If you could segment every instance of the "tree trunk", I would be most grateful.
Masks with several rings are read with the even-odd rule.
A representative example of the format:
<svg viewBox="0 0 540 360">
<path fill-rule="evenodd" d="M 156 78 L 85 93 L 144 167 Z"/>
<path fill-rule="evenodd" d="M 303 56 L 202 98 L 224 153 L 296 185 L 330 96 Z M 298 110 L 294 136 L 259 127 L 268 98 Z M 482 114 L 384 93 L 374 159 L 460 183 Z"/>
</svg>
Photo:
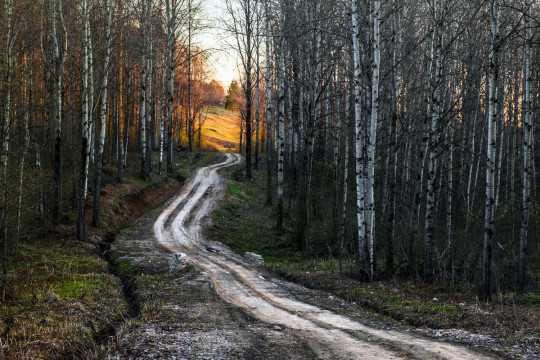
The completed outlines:
<svg viewBox="0 0 540 360">
<path fill-rule="evenodd" d="M 285 123 L 285 58 L 284 59 L 286 53 L 284 36 L 280 36 L 280 41 L 279 66 L 278 73 L 279 89 L 278 112 L 278 171 L 278 182 L 277 195 L 278 199 L 277 216 L 277 230 L 280 234 L 283 230 L 283 196 L 284 174 L 284 150 L 285 145 L 284 141 L 285 131 L 284 127 Z M 283 30 L 284 25 L 284 16 L 282 13 L 281 26 Z"/>
<path fill-rule="evenodd" d="M 106 126 L 107 106 L 108 82 L 109 74 L 109 68 L 111 48 L 111 37 L 112 15 L 112 0 L 108 0 L 107 15 L 106 42 L 106 50 L 103 68 L 103 81 L 101 87 L 100 112 L 99 117 L 100 117 L 99 136 L 96 137 L 96 150 L 95 173 L 94 177 L 95 185 L 93 211 L 92 225 L 98 228 L 99 224 L 100 198 L 101 192 L 101 183 L 103 163 L 103 156 L 105 141 Z M 119 181 L 121 174 L 122 169 L 119 169 Z M 123 11 L 120 10 L 120 17 Z"/>
<path fill-rule="evenodd" d="M 523 121 L 522 125 L 523 129 L 523 156 L 522 183 L 522 207 L 519 250 L 519 257 L 517 287 L 520 292 L 525 291 L 526 279 L 527 257 L 527 241 L 529 217 L 531 164 L 531 132 L 532 128 L 531 113 L 531 82 L 532 78 L 531 69 L 531 45 L 532 39 L 530 22 L 530 18 L 532 2 L 531 0 L 526 0 L 525 5 L 526 9 L 525 16 L 525 54 L 524 63 L 525 69 L 524 73 L 525 83 L 523 107 Z"/>
<path fill-rule="evenodd" d="M 174 52 L 175 47 L 176 13 L 177 9 L 176 0 L 166 0 L 167 24 L 167 69 L 168 73 L 167 94 L 167 173 L 171 174 L 173 170 L 172 163 L 172 126 L 173 126 L 172 122 L 174 95 L 174 81 L 175 59 Z"/>
<path fill-rule="evenodd" d="M 435 75 L 432 91 L 432 99 L 431 103 L 432 113 L 431 128 L 429 133 L 428 162 L 428 181 L 427 186 L 424 243 L 424 250 L 423 273 L 425 279 L 431 281 L 433 277 L 433 249 L 434 245 L 433 234 L 433 224 L 436 210 L 435 201 L 435 192 L 434 194 L 436 175 L 436 159 L 438 152 L 438 130 L 441 108 L 440 90 L 441 84 L 441 66 L 443 26 L 445 11 L 445 0 L 440 0 L 439 9 L 439 17 L 436 24 L 436 32 L 434 38 L 434 53 Z"/>
<path fill-rule="evenodd" d="M 355 99 L 355 118 L 356 140 L 355 146 L 356 180 L 357 214 L 358 238 L 358 246 L 361 270 L 367 277 L 369 273 L 369 267 L 366 266 L 368 261 L 366 243 L 365 201 L 364 182 L 363 150 L 361 116 L 361 87 L 362 79 L 360 57 L 360 35 L 358 20 L 358 7 L 357 0 L 351 0 L 352 14 L 353 47 L 354 73 Z"/>
<path fill-rule="evenodd" d="M 147 40 L 148 50 L 146 64 L 148 68 L 146 75 L 147 84 L 146 87 L 146 140 L 145 138 L 146 146 L 145 178 L 148 177 L 151 170 L 153 143 L 153 113 L 154 109 L 153 88 L 154 70 L 153 61 L 154 57 L 153 42 L 153 7 L 152 9 L 153 0 L 148 0 L 147 27 L 148 25 Z"/>
<path fill-rule="evenodd" d="M 188 140 L 189 152 L 192 152 L 193 148 L 193 130 L 192 107 L 192 63 L 191 50 L 192 22 L 191 18 L 192 14 L 191 7 L 191 0 L 188 0 L 188 54 L 188 110 L 188 119 L 187 117 L 188 124 L 187 128 L 188 132 Z"/>
<path fill-rule="evenodd" d="M 124 155 L 124 134 L 125 130 L 124 126 L 125 122 L 124 116 L 123 85 L 123 76 L 124 68 L 123 59 L 124 55 L 123 44 L 123 0 L 119 0 L 118 4 L 119 10 L 119 19 L 118 42 L 119 46 L 118 59 L 118 149 L 117 153 L 118 157 L 117 172 L 117 181 L 121 184 L 123 181 Z M 110 47 L 110 22 L 107 23 L 107 51 L 109 51 L 108 47 Z M 111 10 L 110 11 L 111 4 L 110 0 L 108 5 L 109 9 L 108 20 L 109 21 Z"/>
<path fill-rule="evenodd" d="M 272 126 L 272 74 L 270 44 L 271 39 L 270 34 L 270 29 L 269 24 L 270 20 L 269 7 L 269 0 L 265 0 L 265 18 L 266 48 L 266 134 L 267 138 L 266 143 L 266 160 L 267 182 L 267 203 L 268 205 L 272 204 Z"/>
<path fill-rule="evenodd" d="M 499 17 L 499 0 L 493 0 L 491 12 L 492 17 L 491 22 L 491 52 L 489 82 L 489 94 L 488 117 L 487 123 L 488 129 L 487 150 L 486 173 L 485 223 L 483 245 L 481 298 L 485 301 L 491 300 L 491 271 L 492 245 L 494 230 L 494 200 L 495 186 L 494 182 L 496 146 L 496 131 L 498 110 L 497 103 L 498 61 L 499 56 L 500 38 L 498 21 Z"/>
<path fill-rule="evenodd" d="M 50 2 L 52 20 L 53 62 L 54 71 L 53 80 L 53 108 L 51 114 L 54 120 L 55 130 L 55 136 L 53 156 L 53 187 L 52 214 L 52 221 L 53 225 L 59 224 L 59 220 L 61 200 L 60 191 L 61 171 L 62 127 L 62 109 L 63 101 L 62 97 L 64 65 L 67 49 L 67 34 L 65 28 L 62 4 L 62 0 L 55 0 Z M 58 38 L 57 21 L 59 16 L 64 32 L 64 42 L 62 51 L 61 52 Z"/>
<path fill-rule="evenodd" d="M 379 0 L 374 0 L 373 9 L 373 50 L 372 75 L 371 114 L 367 150 L 367 157 L 368 167 L 367 171 L 366 212 L 366 220 L 367 224 L 366 229 L 367 248 L 368 248 L 366 268 L 368 272 L 368 279 L 373 280 L 374 254 L 375 226 L 374 177 L 376 160 L 375 156 L 376 146 L 376 134 L 378 117 L 379 101 L 379 71 L 380 67 L 379 30 L 379 20 L 380 4 Z"/>
<path fill-rule="evenodd" d="M 143 179 L 147 177 L 147 141 L 146 143 L 147 135 L 146 117 L 147 107 L 146 109 L 147 101 L 146 97 L 147 93 L 146 89 L 147 85 L 147 25 L 146 12 L 149 11 L 147 1 L 144 0 L 140 2 L 142 7 L 142 18 L 141 24 L 143 43 L 143 50 L 141 56 L 141 73 L 140 88 L 141 86 L 140 95 L 141 97 L 140 102 L 139 119 L 141 142 L 141 176 Z"/>
<path fill-rule="evenodd" d="M 344 162 L 343 185 L 343 196 L 341 212 L 341 224 L 339 238 L 339 262 L 340 274 L 342 274 L 342 263 L 344 247 L 344 243 L 346 224 L 347 205 L 348 193 L 349 150 L 349 136 L 347 126 L 347 121 L 344 121 L 342 126 L 345 138 L 345 157 Z M 345 114 L 347 119 L 350 110 L 349 107 L 349 101 L 348 96 L 345 96 L 346 108 Z"/>
<path fill-rule="evenodd" d="M 31 98 L 32 73 L 28 66 L 27 54 L 25 52 L 24 57 L 24 92 L 23 92 L 25 100 L 24 129 L 24 147 L 20 162 L 19 177 L 19 192 L 18 196 L 17 219 L 16 231 L 15 246 L 18 247 L 20 238 L 21 212 L 22 208 L 23 182 L 24 178 L 25 163 L 29 147 L 30 137 L 29 127 L 31 106 L 32 103 Z"/>
<path fill-rule="evenodd" d="M 245 96 L 246 100 L 246 125 L 245 129 L 246 149 L 246 178 L 251 180 L 252 176 L 252 132 L 251 128 L 252 122 L 252 97 L 253 93 L 252 84 L 252 44 L 252 17 L 251 0 L 247 0 L 246 5 L 246 39 L 247 45 L 245 70 L 246 74 Z"/>
<path fill-rule="evenodd" d="M 82 114 L 81 113 L 82 120 L 81 165 L 79 181 L 78 204 L 77 238 L 81 241 L 84 237 L 85 217 L 85 195 L 86 191 L 85 186 L 87 179 L 87 165 L 89 122 L 89 105 L 88 82 L 89 76 L 88 72 L 89 62 L 89 13 L 87 0 L 82 0 L 81 8 L 83 25 L 82 60 L 82 88 L 81 92 L 82 104 L 81 108 Z"/>
</svg>

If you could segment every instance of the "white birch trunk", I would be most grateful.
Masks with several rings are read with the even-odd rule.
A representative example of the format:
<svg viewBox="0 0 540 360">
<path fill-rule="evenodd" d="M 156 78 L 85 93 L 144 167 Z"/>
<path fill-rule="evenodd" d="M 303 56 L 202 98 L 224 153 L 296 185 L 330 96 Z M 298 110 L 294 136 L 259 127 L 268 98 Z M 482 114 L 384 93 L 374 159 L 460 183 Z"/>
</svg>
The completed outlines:
<svg viewBox="0 0 540 360">
<path fill-rule="evenodd" d="M 92 156 L 93 131 L 94 127 L 93 115 L 94 97 L 94 66 L 92 38 L 92 34 L 89 19 L 88 20 L 88 89 L 88 119 L 87 138 L 88 140 L 87 151 L 85 173 L 84 198 L 87 199 L 88 187 L 88 178 L 89 166 Z M 88 13 L 90 12 L 88 9 Z"/>
<path fill-rule="evenodd" d="M 366 219 L 366 233 L 368 252 L 368 262 L 367 266 L 369 279 L 373 278 L 374 257 L 375 221 L 374 194 L 374 177 L 376 161 L 375 157 L 376 145 L 376 134 L 378 118 L 379 100 L 379 73 L 380 69 L 379 24 L 380 0 L 374 0 L 373 7 L 373 53 L 372 72 L 371 114 L 368 138 L 367 153 L 367 160 Z"/>
<path fill-rule="evenodd" d="M 5 18 L 7 22 L 7 32 L 5 41 L 4 56 L 5 76 L 2 80 L 1 84 L 5 91 L 4 116 L 2 123 L 2 147 L 0 150 L 0 190 L 2 198 L 0 203 L 2 217 L 0 227 L 2 231 L 0 235 L 3 243 L 1 293 L 1 299 L 5 300 L 8 289 L 7 276 L 8 248 L 8 199 L 9 195 L 8 184 L 8 169 L 9 163 L 11 115 L 11 97 L 14 61 L 13 56 L 13 47 L 15 38 L 12 27 L 13 5 L 12 0 L 8 0 L 4 2 Z"/>
<path fill-rule="evenodd" d="M 103 156 L 105 140 L 106 128 L 107 105 L 109 72 L 109 68 L 111 49 L 111 38 L 112 16 L 112 0 L 108 0 L 106 36 L 106 49 L 103 67 L 103 80 L 101 85 L 101 89 L 99 121 L 99 135 L 96 142 L 96 148 L 95 173 L 94 178 L 95 186 L 94 195 L 93 218 L 92 222 L 93 226 L 99 226 L 99 207 L 103 161 Z"/>
<path fill-rule="evenodd" d="M 498 21 L 499 17 L 499 0 L 493 0 L 491 12 L 492 17 L 491 22 L 491 52 L 489 82 L 489 100 L 487 125 L 488 129 L 487 150 L 486 173 L 485 226 L 483 244 L 482 275 L 482 284 L 481 295 L 484 300 L 489 300 L 491 296 L 491 269 L 492 247 L 494 224 L 495 163 L 496 147 L 496 139 L 497 117 L 498 112 L 497 101 L 498 65 L 500 38 Z"/>
<path fill-rule="evenodd" d="M 174 53 L 176 37 L 175 38 L 177 5 L 175 0 L 166 0 L 167 31 L 167 74 L 168 78 L 167 81 L 167 172 L 172 174 L 172 120 L 174 96 L 174 82 L 175 58 Z"/>
<path fill-rule="evenodd" d="M 434 194 L 436 175 L 436 158 L 438 151 L 438 146 L 437 133 L 439 124 L 441 101 L 440 97 L 441 85 L 441 67 L 443 24 L 445 13 L 445 0 L 440 0 L 439 9 L 439 18 L 437 19 L 436 32 L 434 38 L 434 52 L 435 74 L 432 92 L 432 99 L 431 103 L 432 113 L 431 126 L 429 139 L 428 170 L 428 177 L 426 201 L 425 227 L 424 242 L 424 277 L 430 281 L 433 276 L 433 248 L 434 244 L 433 235 L 433 224 L 435 213 L 435 192 Z"/>
<path fill-rule="evenodd" d="M 255 125 L 255 162 L 254 169 L 258 169 L 259 159 L 259 145 L 260 141 L 259 137 L 260 129 L 260 41 L 260 13 L 259 4 L 256 0 L 255 6 L 256 5 L 257 18 L 256 25 L 256 34 L 255 38 L 256 44 L 255 48 L 256 56 L 255 63 L 256 61 L 256 92 Z"/>
<path fill-rule="evenodd" d="M 526 283 L 527 253 L 527 242 L 529 217 L 530 197 L 531 163 L 532 132 L 531 99 L 531 82 L 532 78 L 531 67 L 531 51 L 532 35 L 530 18 L 531 12 L 532 0 L 526 0 L 525 5 L 526 9 L 525 16 L 525 56 L 524 60 L 525 72 L 524 70 L 525 85 L 523 107 L 523 145 L 522 194 L 522 207 L 519 248 L 518 273 L 517 285 L 519 291 L 524 292 Z"/>
<path fill-rule="evenodd" d="M 285 97 L 285 55 L 286 53 L 284 36 L 280 36 L 280 46 L 279 63 L 278 78 L 279 86 L 278 115 L 278 179 L 277 190 L 278 204 L 277 227 L 278 232 L 283 231 L 283 196 L 284 174 L 284 156 L 285 138 L 284 140 L 285 132 Z M 281 27 L 283 32 L 284 24 L 283 17 L 281 20 Z"/>
<path fill-rule="evenodd" d="M 272 204 L 272 188 L 271 184 L 272 178 L 272 104 L 272 72 L 270 44 L 271 40 L 270 33 L 270 28 L 269 24 L 270 20 L 269 7 L 269 0 L 265 0 L 265 16 L 266 60 L 266 133 L 267 137 L 266 144 L 267 189 L 267 204 Z"/>
<path fill-rule="evenodd" d="M 163 163 L 164 143 L 165 122 L 167 118 L 167 111 L 166 88 L 166 80 L 168 71 L 165 65 L 162 72 L 161 104 L 160 119 L 160 127 L 159 150 L 159 175 L 161 175 L 162 167 Z"/>
<path fill-rule="evenodd" d="M 89 107 L 88 80 L 89 76 L 88 72 L 89 60 L 89 16 L 87 0 L 82 0 L 81 7 L 83 26 L 82 57 L 82 84 L 81 97 L 82 104 L 81 108 L 82 134 L 81 159 L 81 166 L 79 182 L 78 207 L 77 238 L 81 241 L 84 237 L 85 213 L 85 200 L 87 177 L 88 142 L 89 124 Z"/>
<path fill-rule="evenodd" d="M 143 49 L 141 53 L 141 65 L 140 94 L 141 98 L 140 101 L 139 120 L 141 132 L 141 177 L 145 179 L 147 175 L 146 171 L 147 153 L 146 147 L 147 147 L 146 137 L 147 139 L 146 123 L 147 101 L 146 97 L 147 93 L 146 89 L 147 85 L 147 23 L 146 14 L 148 5 L 146 0 L 141 1 L 142 11 L 141 27 L 143 42 Z"/>
<path fill-rule="evenodd" d="M 362 81 L 360 58 L 360 34 L 358 20 L 358 7 L 357 0 L 351 0 L 352 16 L 353 48 L 354 74 L 355 100 L 355 118 L 356 140 L 355 146 L 356 180 L 357 212 L 358 242 L 360 261 L 360 265 L 365 273 L 368 274 L 366 251 L 366 233 L 365 212 L 364 204 L 365 202 L 363 180 L 364 175 L 363 156 L 362 130 L 361 123 L 361 79 Z"/>
<path fill-rule="evenodd" d="M 57 225 L 59 220 L 61 196 L 60 191 L 60 184 L 62 176 L 61 171 L 62 127 L 62 111 L 63 101 L 62 96 L 64 68 L 67 50 L 67 32 L 65 27 L 62 0 L 55 0 L 50 3 L 52 22 L 52 43 L 53 53 L 52 57 L 53 71 L 53 98 L 52 117 L 54 120 L 55 133 L 54 135 L 55 139 L 53 155 L 53 192 L 52 219 L 53 225 Z M 60 22 L 63 29 L 64 39 L 62 50 L 60 48 L 58 33 L 58 17 L 60 18 Z"/>
</svg>

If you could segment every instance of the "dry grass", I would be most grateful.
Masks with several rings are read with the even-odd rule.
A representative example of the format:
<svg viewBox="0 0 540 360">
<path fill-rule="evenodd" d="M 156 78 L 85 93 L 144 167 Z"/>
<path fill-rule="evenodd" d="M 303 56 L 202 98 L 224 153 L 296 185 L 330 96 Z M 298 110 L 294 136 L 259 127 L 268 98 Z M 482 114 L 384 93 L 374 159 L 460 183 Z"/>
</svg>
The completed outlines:
<svg viewBox="0 0 540 360">
<path fill-rule="evenodd" d="M 223 151 L 229 150 L 227 146 L 234 146 L 233 150 L 238 148 L 240 124 L 240 117 L 239 113 L 226 110 L 224 108 L 214 107 L 210 107 L 203 110 L 201 115 L 204 122 L 202 126 L 202 148 L 214 148 Z"/>
<path fill-rule="evenodd" d="M 65 248 L 54 242 L 41 241 L 23 245 L 19 254 L 12 262 L 9 277 L 13 298 L 2 303 L 0 307 L 3 334 L 0 340 L 1 358 L 12 359 L 65 358 L 84 358 L 98 349 L 103 336 L 108 335 L 116 322 L 121 321 L 124 316 L 125 305 L 118 279 L 108 274 L 107 265 L 104 261 L 93 255 L 80 243 Z M 58 301 L 48 301 L 47 296 L 58 295 Z"/>
</svg>

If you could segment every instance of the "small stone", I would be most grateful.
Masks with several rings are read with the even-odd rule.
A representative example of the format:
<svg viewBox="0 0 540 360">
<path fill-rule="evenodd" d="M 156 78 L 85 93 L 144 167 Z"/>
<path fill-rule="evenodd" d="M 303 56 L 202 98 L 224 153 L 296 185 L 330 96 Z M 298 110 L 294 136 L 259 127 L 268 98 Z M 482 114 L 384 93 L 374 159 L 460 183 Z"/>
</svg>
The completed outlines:
<svg viewBox="0 0 540 360">
<path fill-rule="evenodd" d="M 169 273 L 173 274 L 178 272 L 184 269 L 187 264 L 187 258 L 186 254 L 182 253 L 174 253 L 171 257 L 169 263 Z"/>
<path fill-rule="evenodd" d="M 439 299 L 435 297 L 431 300 L 434 302 L 438 302 L 439 300 Z"/>
<path fill-rule="evenodd" d="M 246 252 L 244 255 L 244 260 L 249 264 L 253 265 L 260 266 L 264 265 L 264 261 L 263 257 L 257 254 L 250 252 Z"/>
<path fill-rule="evenodd" d="M 282 329 L 280 326 L 276 325 L 274 326 L 274 330 L 279 331 L 283 330 Z"/>
<path fill-rule="evenodd" d="M 47 296 L 46 301 L 49 303 L 55 302 L 59 302 L 61 300 L 60 296 L 56 294 L 52 294 L 52 295 Z"/>
<path fill-rule="evenodd" d="M 463 306 L 462 307 L 467 305 L 464 303 L 459 303 L 459 306 Z"/>
</svg>

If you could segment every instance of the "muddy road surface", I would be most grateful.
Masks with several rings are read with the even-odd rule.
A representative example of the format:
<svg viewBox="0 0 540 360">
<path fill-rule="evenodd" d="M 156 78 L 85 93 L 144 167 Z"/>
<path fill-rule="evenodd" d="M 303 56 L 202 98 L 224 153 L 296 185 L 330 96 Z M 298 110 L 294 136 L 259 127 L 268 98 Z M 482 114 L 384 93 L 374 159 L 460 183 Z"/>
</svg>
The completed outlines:
<svg viewBox="0 0 540 360">
<path fill-rule="evenodd" d="M 178 195 L 159 216 L 153 226 L 155 241 L 172 252 L 181 252 L 187 254 L 188 261 L 200 269 L 209 276 L 216 292 L 222 299 L 246 312 L 260 321 L 292 330 L 307 343 L 319 359 L 487 359 L 492 357 L 458 345 L 433 340 L 394 330 L 383 330 L 370 327 L 350 318 L 316 306 L 299 301 L 290 291 L 279 285 L 279 281 L 270 279 L 261 272 L 245 263 L 243 259 L 223 245 L 207 241 L 203 235 L 203 227 L 217 202 L 224 192 L 224 183 L 217 172 L 221 169 L 238 164 L 243 160 L 239 155 L 227 154 L 226 159 L 221 163 L 199 169 Z"/>
</svg>

